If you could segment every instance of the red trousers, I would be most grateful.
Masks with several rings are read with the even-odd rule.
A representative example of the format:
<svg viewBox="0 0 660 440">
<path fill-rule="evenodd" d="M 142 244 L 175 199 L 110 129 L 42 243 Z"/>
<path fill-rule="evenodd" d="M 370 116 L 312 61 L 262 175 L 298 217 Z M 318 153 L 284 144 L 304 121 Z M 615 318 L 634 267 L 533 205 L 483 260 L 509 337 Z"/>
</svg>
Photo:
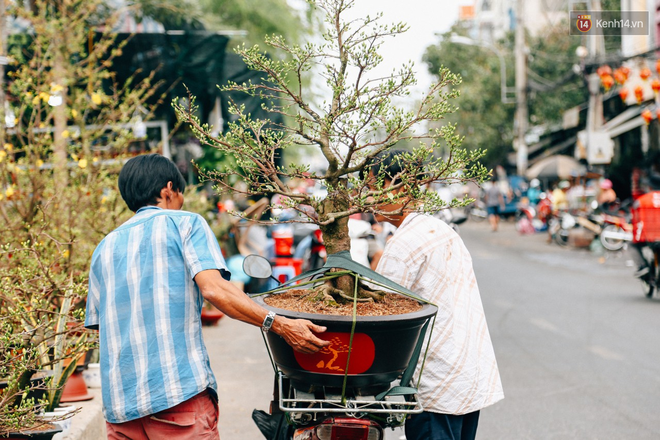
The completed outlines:
<svg viewBox="0 0 660 440">
<path fill-rule="evenodd" d="M 216 397 L 207 390 L 190 399 L 164 411 L 124 423 L 106 423 L 107 432 L 109 440 L 158 440 L 162 439 L 171 440 L 187 440 L 191 439 L 210 440 L 219 440 L 219 434 L 217 426 L 219 410 Z"/>
</svg>

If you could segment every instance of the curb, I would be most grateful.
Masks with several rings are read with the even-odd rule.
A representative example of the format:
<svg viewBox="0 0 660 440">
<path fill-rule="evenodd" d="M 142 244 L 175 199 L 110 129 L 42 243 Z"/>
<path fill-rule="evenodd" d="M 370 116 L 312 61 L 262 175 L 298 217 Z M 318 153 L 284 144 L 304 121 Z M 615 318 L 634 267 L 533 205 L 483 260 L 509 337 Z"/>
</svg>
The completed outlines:
<svg viewBox="0 0 660 440">
<path fill-rule="evenodd" d="M 104 417 L 102 413 L 102 406 L 101 389 L 88 389 L 88 392 L 94 396 L 92 400 L 79 402 L 72 402 L 72 405 L 81 409 L 80 412 L 70 419 L 71 425 L 68 430 L 53 437 L 53 440 L 97 440 L 107 438 L 106 426 Z"/>
</svg>

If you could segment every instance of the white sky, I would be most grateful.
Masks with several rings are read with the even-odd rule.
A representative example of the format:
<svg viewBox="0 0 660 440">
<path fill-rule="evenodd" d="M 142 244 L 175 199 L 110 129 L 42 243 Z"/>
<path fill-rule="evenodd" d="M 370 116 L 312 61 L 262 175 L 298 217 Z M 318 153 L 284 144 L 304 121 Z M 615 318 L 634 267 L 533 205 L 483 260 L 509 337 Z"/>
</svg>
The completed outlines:
<svg viewBox="0 0 660 440">
<path fill-rule="evenodd" d="M 421 60 L 426 47 L 439 41 L 435 34 L 446 32 L 457 19 L 459 6 L 473 3 L 473 1 L 464 0 L 355 0 L 355 5 L 350 11 L 350 15 L 355 17 L 374 16 L 378 11 L 383 13 L 382 24 L 404 22 L 410 27 L 406 33 L 385 40 L 380 52 L 384 59 L 378 70 L 378 74 L 387 74 L 410 60 L 415 63 L 415 68 L 419 91 L 427 90 L 432 80 L 425 64 Z"/>
</svg>

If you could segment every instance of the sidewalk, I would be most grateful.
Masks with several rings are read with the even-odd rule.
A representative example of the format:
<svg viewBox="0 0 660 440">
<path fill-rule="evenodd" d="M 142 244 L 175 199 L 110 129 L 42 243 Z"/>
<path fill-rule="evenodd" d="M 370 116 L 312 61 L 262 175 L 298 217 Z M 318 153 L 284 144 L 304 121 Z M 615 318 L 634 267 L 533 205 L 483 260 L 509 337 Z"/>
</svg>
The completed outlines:
<svg viewBox="0 0 660 440">
<path fill-rule="evenodd" d="M 88 392 L 95 397 L 89 401 L 77 402 L 72 402 L 71 404 L 82 409 L 79 413 L 70 419 L 71 425 L 67 431 L 56 435 L 52 440 L 101 440 L 107 437 L 105 426 L 105 420 L 102 413 L 101 406 L 101 389 L 88 389 Z"/>
<path fill-rule="evenodd" d="M 221 440 L 263 440 L 264 438 L 250 417 L 254 408 L 268 412 L 273 393 L 274 373 L 260 329 L 224 316 L 215 327 L 204 327 L 203 332 L 211 363 L 211 367 L 218 381 L 219 403 L 219 431 Z"/>
</svg>

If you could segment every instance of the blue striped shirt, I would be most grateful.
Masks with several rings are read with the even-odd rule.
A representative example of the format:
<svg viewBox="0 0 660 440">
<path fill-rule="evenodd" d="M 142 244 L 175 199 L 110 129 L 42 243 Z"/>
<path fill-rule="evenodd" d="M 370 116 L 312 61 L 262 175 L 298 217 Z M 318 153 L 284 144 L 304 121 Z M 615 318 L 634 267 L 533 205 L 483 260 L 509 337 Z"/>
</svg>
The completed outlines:
<svg viewBox="0 0 660 440">
<path fill-rule="evenodd" d="M 218 390 L 203 340 L 200 315 L 204 299 L 193 279 L 202 270 L 217 269 L 228 279 L 229 273 L 216 238 L 206 222 L 201 216 L 186 211 L 168 210 L 149 205 L 142 208 L 128 221 L 105 237 L 93 253 L 90 272 L 85 326 L 98 329 L 102 384 L 103 411 L 107 421 L 113 423 L 126 422 L 170 408 L 209 388 Z"/>
</svg>

